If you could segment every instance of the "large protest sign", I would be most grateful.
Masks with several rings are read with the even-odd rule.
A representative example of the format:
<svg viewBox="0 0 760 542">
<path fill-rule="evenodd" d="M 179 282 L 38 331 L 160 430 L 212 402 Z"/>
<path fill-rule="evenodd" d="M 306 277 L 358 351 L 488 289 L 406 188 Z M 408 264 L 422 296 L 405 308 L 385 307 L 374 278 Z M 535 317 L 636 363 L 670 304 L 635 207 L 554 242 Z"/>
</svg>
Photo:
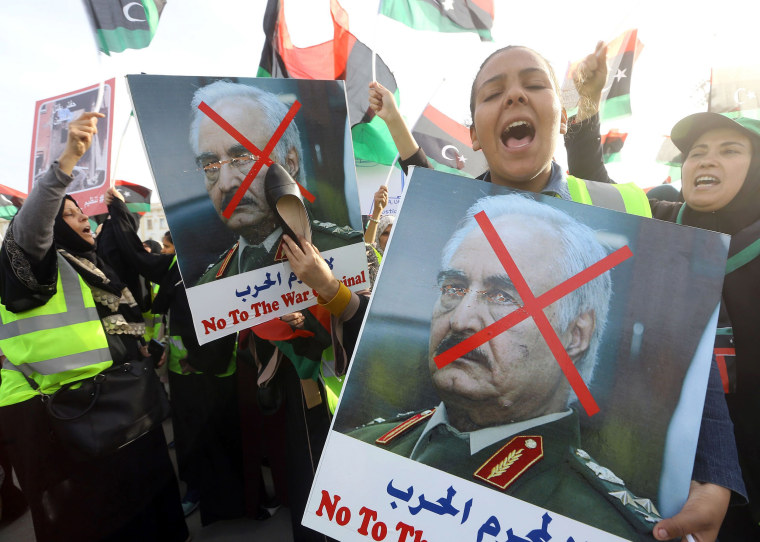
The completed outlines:
<svg viewBox="0 0 760 542">
<path fill-rule="evenodd" d="M 110 168 L 113 119 L 112 114 L 114 103 L 114 78 L 99 84 L 36 102 L 28 187 L 30 193 L 35 183 L 59 157 L 66 145 L 69 122 L 79 117 L 83 112 L 93 111 L 97 103 L 98 93 L 102 91 L 102 104 L 99 111 L 106 116 L 98 122 L 98 133 L 89 149 L 74 168 L 73 181 L 67 189 L 67 193 L 73 196 L 84 213 L 90 216 L 108 212 L 102 198 L 110 185 Z"/>
<path fill-rule="evenodd" d="M 418 168 L 412 174 L 373 295 L 302 523 L 340 540 L 577 541 L 650 540 L 654 523 L 679 511 L 687 497 L 704 402 L 728 242 L 727 236 L 533 194 L 511 192 L 503 187 Z"/>
<path fill-rule="evenodd" d="M 200 344 L 219 337 L 316 304 L 316 294 L 295 278 L 282 251 L 282 230 L 265 194 L 264 179 L 271 163 L 280 163 L 297 184 L 309 217 L 313 244 L 319 249 L 336 277 L 355 290 L 369 288 L 369 283 L 343 81 L 319 81 L 130 75 L 127 80 L 140 131 L 174 242 Z"/>
</svg>

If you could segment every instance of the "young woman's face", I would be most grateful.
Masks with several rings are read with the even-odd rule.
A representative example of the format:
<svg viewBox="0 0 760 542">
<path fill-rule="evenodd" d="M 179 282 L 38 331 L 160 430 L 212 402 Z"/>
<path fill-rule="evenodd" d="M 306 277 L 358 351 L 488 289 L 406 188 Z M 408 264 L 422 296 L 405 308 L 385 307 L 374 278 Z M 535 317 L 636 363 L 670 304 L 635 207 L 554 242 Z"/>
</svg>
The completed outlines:
<svg viewBox="0 0 760 542">
<path fill-rule="evenodd" d="M 719 210 L 732 201 L 741 188 L 748 173 L 753 151 L 750 139 L 737 130 L 729 128 L 720 128 L 708 131 L 698 138 L 687 154 L 682 167 L 682 183 L 684 198 L 689 207 L 697 211 L 708 212 Z"/>
<path fill-rule="evenodd" d="M 482 149 L 490 168 L 493 183 L 536 192 L 542 190 L 549 178 L 557 136 L 566 131 L 566 117 L 548 67 L 543 59 L 531 50 L 522 48 L 514 48 L 500 52 L 490 59 L 477 76 L 474 86 L 474 109 L 471 133 L 474 150 Z"/>
<path fill-rule="evenodd" d="M 380 248 L 380 249 L 384 251 L 386 247 L 392 227 L 392 225 L 389 225 L 385 230 L 385 231 L 381 233 L 378 239 L 378 244 Z"/>
</svg>

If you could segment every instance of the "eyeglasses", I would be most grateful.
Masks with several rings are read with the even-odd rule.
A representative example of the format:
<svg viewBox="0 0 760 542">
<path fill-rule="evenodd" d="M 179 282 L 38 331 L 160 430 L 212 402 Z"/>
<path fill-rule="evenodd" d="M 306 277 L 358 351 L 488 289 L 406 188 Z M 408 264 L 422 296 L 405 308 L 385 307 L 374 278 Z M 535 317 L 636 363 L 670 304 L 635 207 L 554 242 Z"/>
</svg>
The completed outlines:
<svg viewBox="0 0 760 542">
<path fill-rule="evenodd" d="M 215 183 L 218 179 L 223 165 L 226 164 L 237 169 L 241 174 L 247 174 L 258 159 L 258 158 L 250 154 L 244 154 L 242 155 L 221 161 L 205 162 L 200 159 L 197 162 L 198 166 L 203 170 L 207 180 L 211 183 Z"/>
<path fill-rule="evenodd" d="M 497 289 L 474 291 L 478 300 L 483 302 L 492 307 L 507 308 L 511 312 L 512 308 L 520 306 L 520 301 L 504 290 Z M 445 284 L 440 287 L 440 304 L 446 311 L 454 309 L 471 290 L 469 288 L 456 286 L 451 284 Z"/>
</svg>

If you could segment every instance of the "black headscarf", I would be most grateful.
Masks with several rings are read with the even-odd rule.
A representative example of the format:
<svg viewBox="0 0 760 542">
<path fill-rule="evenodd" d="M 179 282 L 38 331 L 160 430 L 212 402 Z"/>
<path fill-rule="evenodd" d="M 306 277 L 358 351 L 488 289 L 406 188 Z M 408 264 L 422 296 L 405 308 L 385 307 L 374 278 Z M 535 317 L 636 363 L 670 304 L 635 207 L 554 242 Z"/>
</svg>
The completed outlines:
<svg viewBox="0 0 760 542">
<path fill-rule="evenodd" d="M 74 198 L 67 194 L 62 201 L 54 222 L 54 241 L 57 248 L 63 249 L 73 256 L 86 259 L 93 264 L 104 273 L 108 280 L 106 281 L 94 274 L 85 272 L 79 268 L 80 273 L 88 284 L 99 287 L 116 295 L 120 295 L 125 285 L 114 270 L 96 254 L 96 244 L 91 244 L 82 238 L 79 233 L 70 227 L 63 217 L 66 200 L 70 200 L 80 209 Z"/>
<path fill-rule="evenodd" d="M 750 225 L 760 220 L 760 138 L 751 138 L 753 153 L 748 172 L 742 186 L 739 191 L 729 203 L 720 209 L 710 212 L 702 212 L 694 210 L 686 204 L 684 205 L 681 223 L 687 225 L 733 235 Z"/>
</svg>

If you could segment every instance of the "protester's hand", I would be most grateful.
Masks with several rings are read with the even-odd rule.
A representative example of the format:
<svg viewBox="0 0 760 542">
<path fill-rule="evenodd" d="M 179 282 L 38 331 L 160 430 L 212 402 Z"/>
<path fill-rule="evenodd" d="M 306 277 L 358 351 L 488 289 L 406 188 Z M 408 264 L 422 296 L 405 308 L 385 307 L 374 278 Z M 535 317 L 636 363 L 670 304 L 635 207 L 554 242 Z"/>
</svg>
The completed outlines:
<svg viewBox="0 0 760 542">
<path fill-rule="evenodd" d="M 608 72 L 607 63 L 607 45 L 602 41 L 598 41 L 594 52 L 583 59 L 579 65 L 573 76 L 574 83 L 579 96 L 579 103 L 578 120 L 584 120 L 598 113 L 602 92 L 607 81 Z"/>
<path fill-rule="evenodd" d="M 161 355 L 159 360 L 156 365 L 157 369 L 161 367 L 166 363 L 168 355 L 167 356 L 168 348 L 165 348 Z"/>
<path fill-rule="evenodd" d="M 369 84 L 369 104 L 371 109 L 383 120 L 387 123 L 392 122 L 401 118 L 394 96 L 390 91 L 378 82 L 374 81 Z"/>
<path fill-rule="evenodd" d="M 181 358 L 179 361 L 180 366 L 183 374 L 194 373 L 199 372 L 195 369 L 188 363 L 186 358 Z"/>
<path fill-rule="evenodd" d="M 387 205 L 388 201 L 388 189 L 386 185 L 381 185 L 374 195 L 373 202 L 373 209 L 372 216 L 379 216 Z"/>
<path fill-rule="evenodd" d="M 653 529 L 653 534 L 657 540 L 669 540 L 684 537 L 688 534 L 692 535 L 697 542 L 715 542 L 718 532 L 727 510 L 731 494 L 730 490 L 719 485 L 699 482 L 692 480 L 690 487 L 688 499 L 679 513 L 672 517 L 658 522 Z"/>
<path fill-rule="evenodd" d="M 325 299 L 330 300 L 338 293 L 339 284 L 329 267 L 322 257 L 318 249 L 302 237 L 298 236 L 302 249 L 287 235 L 283 235 L 283 251 L 289 262 L 292 270 L 301 281 Z"/>
<path fill-rule="evenodd" d="M 104 201 L 107 206 L 111 204 L 115 200 L 113 199 L 118 199 L 124 202 L 124 196 L 114 187 L 110 187 L 107 191 L 104 197 Z"/>
<path fill-rule="evenodd" d="M 105 115 L 95 112 L 84 112 L 80 117 L 69 123 L 68 128 L 67 142 L 63 152 L 59 158 L 59 166 L 62 171 L 70 176 L 76 164 L 89 148 L 92 142 L 92 138 L 97 132 L 97 122 L 99 118 L 104 118 Z"/>
<path fill-rule="evenodd" d="M 293 328 L 303 328 L 305 320 L 305 316 L 300 312 L 296 312 L 287 314 L 280 317 L 280 320 L 286 323 Z"/>
<path fill-rule="evenodd" d="M 140 344 L 138 348 L 140 353 L 144 359 L 150 357 L 150 354 L 148 348 L 146 344 Z"/>
</svg>

